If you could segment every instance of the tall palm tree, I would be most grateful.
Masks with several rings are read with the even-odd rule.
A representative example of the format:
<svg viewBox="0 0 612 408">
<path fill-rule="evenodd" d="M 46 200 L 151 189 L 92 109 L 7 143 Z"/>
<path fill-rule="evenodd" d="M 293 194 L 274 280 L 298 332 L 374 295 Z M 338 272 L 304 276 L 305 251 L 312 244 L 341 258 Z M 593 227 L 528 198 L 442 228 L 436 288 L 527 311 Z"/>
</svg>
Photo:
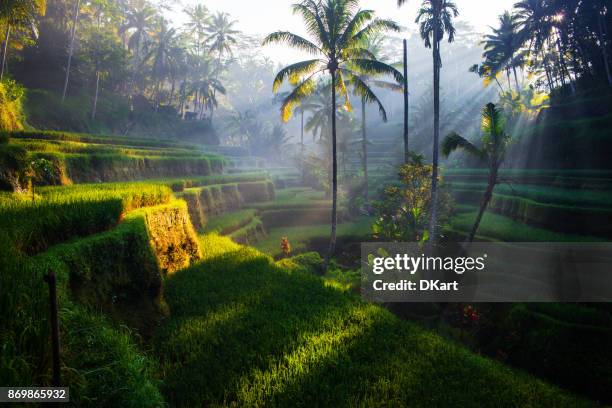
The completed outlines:
<svg viewBox="0 0 612 408">
<path fill-rule="evenodd" d="M 183 11 L 187 14 L 188 20 L 184 25 L 186 33 L 191 36 L 194 42 L 196 55 L 201 56 L 206 35 L 211 19 L 209 11 L 205 5 L 199 4 L 187 8 Z"/>
<path fill-rule="evenodd" d="M 364 174 L 364 189 L 363 193 L 365 202 L 367 202 L 369 194 L 368 171 L 368 165 L 367 161 L 368 157 L 368 144 L 366 126 L 366 108 L 367 102 L 364 96 L 361 96 L 361 130 L 362 138 L 361 142 L 362 152 L 362 170 Z M 369 86 L 373 86 L 397 92 L 403 91 L 403 85 L 395 82 L 392 82 L 379 79 L 370 75 L 361 75 L 361 77 Z M 383 36 L 373 36 L 364 42 L 364 47 L 371 53 L 372 57 L 381 61 L 380 56 L 382 49 Z M 383 115 L 383 120 L 386 120 L 386 115 Z M 384 110 L 380 112 L 382 114 Z"/>
<path fill-rule="evenodd" d="M 360 76 L 364 74 L 377 75 L 392 75 L 398 83 L 403 80 L 401 73 L 391 66 L 375 60 L 371 54 L 363 45 L 364 40 L 376 33 L 388 30 L 399 31 L 398 25 L 393 21 L 374 18 L 373 10 L 360 10 L 358 0 L 327 0 L 316 2 L 312 0 L 306 0 L 292 6 L 293 12 L 301 16 L 312 41 L 287 31 L 278 31 L 267 36 L 263 43 L 285 43 L 313 55 L 315 58 L 292 64 L 279 71 L 273 83 L 273 89 L 275 93 L 287 78 L 297 84 L 283 102 L 281 109 L 281 118 L 286 122 L 290 117 L 294 108 L 305 98 L 312 94 L 316 87 L 316 76 L 327 72 L 331 78 L 331 105 L 332 165 L 332 208 L 330 245 L 326 258 L 326 266 L 335 252 L 337 223 L 337 179 L 336 110 L 337 92 L 345 101 L 345 106 L 350 107 L 346 82 L 352 83 L 357 94 L 365 97 L 366 101 L 376 103 L 384 119 L 386 115 L 382 103 Z"/>
<path fill-rule="evenodd" d="M 226 90 L 222 84 L 217 78 L 217 73 L 210 60 L 203 58 L 199 58 L 196 66 L 192 68 L 193 79 L 192 86 L 192 92 L 195 96 L 194 98 L 195 106 L 198 118 L 202 119 L 204 116 L 204 111 L 209 110 L 211 117 L 213 111 L 218 105 L 218 101 L 216 97 L 217 92 L 223 95 L 226 95 Z"/>
<path fill-rule="evenodd" d="M 70 75 L 71 68 L 71 64 L 74 51 L 74 45 L 76 33 L 80 10 L 80 0 L 75 0 L 73 11 L 73 16 L 72 23 L 71 34 L 68 52 L 67 62 L 65 70 L 65 77 L 62 95 L 62 102 L 64 102 L 67 92 Z"/>
<path fill-rule="evenodd" d="M 454 132 L 446 136 L 442 144 L 442 152 L 447 158 L 454 150 L 461 149 L 472 155 L 487 161 L 489 170 L 488 184 L 480 205 L 479 211 L 467 241 L 472 242 L 477 231 L 483 215 L 492 197 L 493 191 L 498 181 L 498 171 L 504 159 L 507 147 L 511 139 L 510 135 L 505 132 L 505 123 L 502 112 L 493 103 L 489 103 L 483 109 L 481 114 L 482 118 L 482 129 L 481 146 L 477 147 L 465 138 Z"/>
<path fill-rule="evenodd" d="M 137 6 L 128 8 L 126 15 L 126 19 L 124 23 L 119 29 L 119 34 L 123 36 L 129 34 L 127 38 L 127 46 L 128 50 L 132 51 L 134 56 L 131 84 L 132 92 L 136 86 L 136 76 L 139 71 L 142 62 L 141 58 L 146 51 L 147 45 L 151 38 L 151 32 L 155 29 L 157 14 L 156 10 L 145 3 L 137 3 Z"/>
<path fill-rule="evenodd" d="M 5 35 L 2 47 L 2 60 L 0 70 L 0 81 L 3 78 L 7 61 L 8 47 L 10 40 L 11 29 L 17 26 L 31 25 L 34 29 L 34 20 L 36 15 L 44 15 L 46 8 L 46 0 L 2 0 L 0 3 L 0 23 L 4 23 L 6 27 Z"/>
<path fill-rule="evenodd" d="M 549 89 L 552 90 L 553 84 L 551 69 L 549 65 L 549 58 L 546 58 L 544 52 L 546 41 L 550 34 L 552 27 L 548 19 L 548 9 L 546 0 L 522 0 L 514 4 L 516 22 L 519 28 L 519 34 L 524 44 L 529 40 L 529 44 L 527 52 L 531 54 L 535 57 L 540 54 L 548 83 Z"/>
<path fill-rule="evenodd" d="M 433 66 L 434 119 L 433 140 L 432 177 L 431 189 L 432 193 L 432 203 L 429 233 L 430 244 L 434 245 L 436 240 L 437 220 L 438 180 L 440 113 L 440 71 L 442 64 L 440 53 L 440 44 L 446 33 L 449 43 L 454 42 L 455 28 L 452 20 L 459 15 L 457 7 L 451 0 L 423 0 L 415 21 L 420 24 L 420 34 L 426 48 L 432 48 Z M 398 6 L 403 5 L 407 0 L 398 0 Z"/>
<path fill-rule="evenodd" d="M 491 74 L 496 75 L 500 70 L 505 70 L 508 78 L 508 85 L 510 90 L 510 70 L 513 70 L 517 93 L 520 89 L 516 68 L 522 65 L 523 59 L 519 51 L 522 42 L 517 29 L 518 24 L 515 17 L 506 10 L 499 18 L 499 28 L 492 28 L 493 34 L 486 35 L 484 40 L 481 42 L 484 46 L 484 56 L 492 70 Z"/>
<path fill-rule="evenodd" d="M 221 71 L 222 58 L 224 54 L 233 55 L 233 47 L 237 45 L 239 31 L 234 28 L 236 22 L 235 20 L 231 20 L 229 14 L 222 12 L 217 12 L 212 18 L 208 28 L 209 34 L 207 41 L 209 42 L 210 52 L 215 52 L 217 56 L 216 81 Z M 213 113 L 211 110 L 211 122 L 213 117 Z"/>
<path fill-rule="evenodd" d="M 152 72 L 152 77 L 155 83 L 156 90 L 155 93 L 155 107 L 159 108 L 161 87 L 163 82 L 170 72 L 170 67 L 173 63 L 172 56 L 172 49 L 176 46 L 177 34 L 176 29 L 168 27 L 167 21 L 161 19 L 158 31 L 155 34 L 155 41 L 149 53 L 145 58 L 145 60 L 153 59 Z"/>
</svg>

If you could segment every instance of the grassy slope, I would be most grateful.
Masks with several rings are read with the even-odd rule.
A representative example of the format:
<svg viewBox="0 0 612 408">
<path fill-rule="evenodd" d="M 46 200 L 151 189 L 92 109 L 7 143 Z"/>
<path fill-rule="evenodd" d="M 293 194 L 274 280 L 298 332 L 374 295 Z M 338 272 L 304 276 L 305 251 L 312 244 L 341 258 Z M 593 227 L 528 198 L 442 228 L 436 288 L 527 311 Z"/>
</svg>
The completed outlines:
<svg viewBox="0 0 612 408">
<path fill-rule="evenodd" d="M 329 225 L 324 225 L 298 226 L 274 228 L 267 230 L 267 237 L 261 240 L 254 245 L 257 249 L 265 253 L 275 256 L 281 254 L 280 243 L 281 237 L 288 237 L 292 247 L 292 252 L 302 252 L 307 249 L 306 245 L 308 241 L 314 238 L 324 237 L 328 237 L 331 233 Z M 338 224 L 337 234 L 339 237 L 346 236 L 364 237 L 371 234 L 371 227 L 372 219 L 368 217 L 362 217 L 354 221 Z"/>
<path fill-rule="evenodd" d="M 195 267 L 179 272 L 168 280 L 166 294 L 172 316 L 156 335 L 154 352 L 159 359 L 165 395 L 170 405 L 309 406 L 401 405 L 420 406 L 579 406 L 588 404 L 536 379 L 474 354 L 408 322 L 401 321 L 383 308 L 362 302 L 358 297 L 335 289 L 314 276 L 279 268 L 270 258 L 251 248 L 241 247 L 224 238 L 211 235 L 203 237 L 204 261 Z"/>
<path fill-rule="evenodd" d="M 552 231 L 523 224 L 506 217 L 488 212 L 485 212 L 477 233 L 477 237 L 486 240 L 495 240 L 509 242 L 594 242 L 605 241 L 605 239 L 594 237 L 579 235 L 557 233 Z M 477 207 L 471 206 L 463 205 L 458 208 L 460 212 L 451 220 L 450 226 L 450 230 L 462 233 L 468 233 L 471 229 L 477 214 Z"/>
</svg>

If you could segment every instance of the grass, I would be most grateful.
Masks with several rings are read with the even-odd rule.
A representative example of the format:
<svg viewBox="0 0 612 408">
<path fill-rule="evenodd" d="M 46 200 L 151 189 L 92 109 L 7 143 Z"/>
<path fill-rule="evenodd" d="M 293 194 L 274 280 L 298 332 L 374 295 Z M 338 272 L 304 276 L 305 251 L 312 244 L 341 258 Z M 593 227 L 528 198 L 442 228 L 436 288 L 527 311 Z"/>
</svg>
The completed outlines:
<svg viewBox="0 0 612 408">
<path fill-rule="evenodd" d="M 593 207 L 612 208 L 612 193 L 608 191 L 574 189 L 570 189 L 544 185 L 528 185 L 530 184 L 516 185 L 500 184 L 495 187 L 495 193 L 510 196 L 517 196 L 548 204 L 568 205 L 578 207 Z M 483 193 L 486 188 L 486 183 L 474 182 L 451 182 L 451 190 L 468 191 L 475 191 Z"/>
<path fill-rule="evenodd" d="M 168 403 L 177 406 L 372 406 L 376 405 L 419 406 L 586 406 L 590 404 L 532 377 L 471 353 L 467 350 L 413 324 L 400 320 L 381 307 L 362 302 L 358 297 L 336 289 L 315 276 L 281 268 L 268 257 L 253 249 L 238 246 L 219 236 L 202 237 L 203 245 L 215 248 L 214 252 L 207 252 L 201 264 L 175 274 L 168 282 L 166 293 L 172 317 L 159 329 L 154 342 L 154 353 L 158 358 L 164 394 Z"/>
<path fill-rule="evenodd" d="M 31 254 L 39 252 L 54 244 L 76 237 L 85 236 L 105 230 L 116 225 L 123 213 L 142 207 L 166 203 L 173 197 L 171 191 L 167 186 L 123 183 L 101 185 L 78 185 L 66 187 L 55 187 L 39 188 L 35 190 L 38 197 L 33 202 L 22 198 L 0 201 L 0 212 L 3 216 L 0 220 L 0 227 L 8 236 L 8 242 L 20 252 Z M 20 197 L 15 193 L 12 197 Z"/>
<path fill-rule="evenodd" d="M 267 229 L 267 237 L 256 243 L 254 247 L 263 252 L 272 256 L 276 256 L 281 255 L 280 243 L 281 237 L 288 237 L 292 247 L 292 251 L 296 253 L 303 252 L 308 249 L 307 244 L 311 239 L 325 237 L 329 237 L 331 232 L 328 224 L 322 225 L 296 226 Z M 372 219 L 368 217 L 361 217 L 352 222 L 340 223 L 336 234 L 340 237 L 347 236 L 364 238 L 371 234 L 371 227 Z"/>
<path fill-rule="evenodd" d="M 200 257 L 194 233 L 188 221 L 185 202 L 175 201 L 169 204 L 130 211 L 116 228 L 58 245 L 33 257 L 25 257 L 6 244 L 0 248 L 0 260 L 3 266 L 0 285 L 7 294 L 0 297 L 0 308 L 7 311 L 0 324 L 3 351 L 0 357 L 0 383 L 48 386 L 50 382 L 50 354 L 47 291 L 42 276 L 53 270 L 58 278 L 62 347 L 62 375 L 64 383 L 71 388 L 71 401 L 79 406 L 161 406 L 163 402 L 154 375 L 155 367 L 137 346 L 139 342 L 125 324 L 141 329 L 140 333 L 151 330 L 164 312 L 161 288 L 164 273 L 188 266 L 189 261 Z M 67 195 L 87 192 L 83 185 L 68 188 Z M 169 187 L 151 186 L 169 193 Z M 6 238 L 6 230 L 0 230 L 0 237 Z M 52 189 L 44 189 L 45 193 L 53 195 Z"/>
<path fill-rule="evenodd" d="M 477 233 L 477 238 L 487 240 L 511 242 L 525 242 L 526 240 L 530 242 L 598 242 L 605 241 L 605 239 L 590 236 L 560 233 L 523 224 L 506 217 L 488 212 L 485 212 Z M 450 230 L 458 232 L 461 234 L 467 234 L 471 229 L 477 214 L 477 207 L 467 206 L 463 206 L 454 218 L 452 218 L 450 225 Z"/>
<path fill-rule="evenodd" d="M 217 232 L 222 235 L 227 235 L 238 230 L 248 224 L 256 215 L 256 211 L 253 209 L 244 209 L 224 214 L 214 217 L 207 222 L 204 229 L 205 232 Z"/>
<path fill-rule="evenodd" d="M 44 131 L 37 130 L 33 131 L 26 131 L 12 132 L 10 138 L 25 139 L 52 140 L 53 141 L 67 141 L 87 143 L 105 144 L 127 146 L 152 147 L 175 147 L 188 148 L 189 145 L 176 142 L 172 142 L 165 140 L 125 137 L 98 135 L 94 135 L 83 133 L 79 133 L 56 131 Z"/>
</svg>

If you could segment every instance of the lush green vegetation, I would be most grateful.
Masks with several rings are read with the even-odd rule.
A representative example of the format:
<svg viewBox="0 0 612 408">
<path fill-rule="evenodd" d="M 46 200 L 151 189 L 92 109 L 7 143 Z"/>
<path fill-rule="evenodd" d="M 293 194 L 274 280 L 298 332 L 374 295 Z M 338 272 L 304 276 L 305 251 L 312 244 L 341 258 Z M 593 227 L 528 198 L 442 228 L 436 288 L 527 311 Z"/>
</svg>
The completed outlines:
<svg viewBox="0 0 612 408">
<path fill-rule="evenodd" d="M 49 386 L 53 377 L 48 289 L 44 278 L 54 272 L 58 283 L 62 384 L 69 385 L 74 406 L 587 406 L 612 403 L 612 308 L 607 304 L 369 304 L 360 299 L 359 242 L 374 240 L 421 241 L 433 245 L 473 240 L 508 242 L 600 242 L 612 238 L 612 142 L 612 52 L 610 8 L 604 1 L 525 0 L 502 13 L 483 38 L 482 24 L 451 1 L 422 0 L 414 21 L 401 9 L 401 24 L 419 32 L 403 45 L 400 23 L 379 17 L 386 6 L 365 11 L 358 0 L 297 1 L 289 9 L 303 19 L 302 36 L 283 30 L 266 35 L 287 8 L 255 8 L 259 32 L 241 33 L 229 13 L 209 11 L 206 6 L 154 1 L 0 0 L 0 385 Z M 271 44 L 288 45 L 314 58 L 287 65 Z M 486 9 L 501 11 L 498 3 L 479 0 Z M 538 269 L 518 258 L 512 266 Z M 389 0 L 393 8 L 410 2 Z"/>
<path fill-rule="evenodd" d="M 400 404 L 429 405 L 448 404 L 490 406 L 542 405 L 569 406 L 589 405 L 526 375 L 514 372 L 493 361 L 479 357 L 413 324 L 401 321 L 382 308 L 364 303 L 357 297 L 327 285 L 321 279 L 302 272 L 280 268 L 268 257 L 250 248 L 236 246 L 223 238 L 208 235 L 203 240 L 204 247 L 212 248 L 201 264 L 176 274 L 168 281 L 166 295 L 172 316 L 156 335 L 154 353 L 160 361 L 164 394 L 171 405 L 196 405 L 203 401 L 211 404 L 236 405 L 372 405 L 384 400 Z M 461 381 L 447 381 L 450 376 Z"/>
</svg>

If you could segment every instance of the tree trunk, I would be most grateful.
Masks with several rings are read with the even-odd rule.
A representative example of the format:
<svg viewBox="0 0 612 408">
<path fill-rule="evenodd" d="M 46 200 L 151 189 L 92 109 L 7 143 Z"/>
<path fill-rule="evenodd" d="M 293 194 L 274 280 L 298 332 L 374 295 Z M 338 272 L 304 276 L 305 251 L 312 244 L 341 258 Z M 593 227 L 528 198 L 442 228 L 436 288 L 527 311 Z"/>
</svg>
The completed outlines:
<svg viewBox="0 0 612 408">
<path fill-rule="evenodd" d="M 438 184 L 439 139 L 440 111 L 439 89 L 440 83 L 440 54 L 439 49 L 440 45 L 438 37 L 439 21 L 439 10 L 437 10 L 434 18 L 433 37 L 433 59 L 434 115 L 433 149 L 432 166 L 432 173 L 431 188 L 432 198 L 430 215 L 429 236 L 429 247 L 431 248 L 436 245 L 437 216 Z"/>
<path fill-rule="evenodd" d="M 409 148 L 408 119 L 409 121 L 409 105 L 408 86 L 407 49 L 407 41 L 405 38 L 403 41 L 403 73 L 404 77 L 403 86 L 404 110 L 404 126 L 403 130 L 404 146 L 404 164 L 409 164 L 410 159 Z"/>
<path fill-rule="evenodd" d="M 2 64 L 0 70 L 0 81 L 2 81 L 4 75 L 7 57 L 9 40 L 10 40 L 10 32 L 11 28 L 10 24 L 7 24 L 7 28 L 6 30 L 5 37 L 3 45 L 3 51 Z"/>
<path fill-rule="evenodd" d="M 218 79 L 221 66 L 222 50 L 220 46 L 218 52 L 217 66 L 217 70 L 215 74 L 215 82 L 218 82 Z M 210 121 L 211 126 L 212 124 L 214 111 L 215 110 L 211 108 Z M 213 89 L 213 99 L 216 99 L 216 89 L 217 88 Z"/>
<path fill-rule="evenodd" d="M 604 33 L 605 28 L 603 22 L 603 16 L 600 12 L 598 19 L 599 31 L 600 37 L 600 41 L 603 55 L 604 65 L 606 72 L 608 82 L 611 87 L 612 85 L 612 75 L 611 70 L 609 65 L 609 61 L 607 52 L 608 40 L 606 33 Z"/>
<path fill-rule="evenodd" d="M 515 81 L 516 87 L 517 92 L 520 93 L 520 86 L 518 80 L 517 72 L 516 70 L 516 66 L 513 65 L 512 70 L 513 68 L 513 73 Z"/>
<path fill-rule="evenodd" d="M 368 172 L 368 165 L 367 161 L 368 157 L 367 152 L 367 142 L 366 119 L 366 102 L 364 97 L 362 95 L 361 100 L 361 108 L 362 130 L 362 166 L 364 174 L 364 190 L 363 192 L 364 196 L 364 200 L 367 204 L 369 195 Z"/>
<path fill-rule="evenodd" d="M 74 9 L 73 14 L 73 23 L 71 33 L 71 38 L 69 47 L 69 51 L 66 69 L 64 85 L 62 95 L 62 102 L 64 102 L 67 92 L 69 80 L 71 65 L 72 58 L 74 50 L 74 43 L 80 8 L 80 0 L 76 0 Z"/>
<path fill-rule="evenodd" d="M 478 214 L 468 238 L 469 243 L 473 242 L 475 236 L 478 229 L 484 213 L 491 199 L 494 188 L 497 182 L 497 165 L 495 164 L 491 170 L 489 177 L 487 189 L 486 190 L 481 203 Z"/>
<path fill-rule="evenodd" d="M 561 43 L 561 34 L 559 29 L 556 29 L 556 44 L 558 51 L 559 55 L 559 59 L 561 70 L 562 78 L 567 77 L 572 93 L 576 92 L 575 86 L 572 79 L 565 60 L 565 54 L 563 45 Z"/>
<path fill-rule="evenodd" d="M 337 139 L 336 130 L 336 91 L 335 87 L 336 77 L 336 73 L 333 69 L 331 72 L 332 104 L 332 203 L 331 226 L 331 233 L 329 249 L 325 261 L 325 268 L 326 270 L 335 251 L 337 226 L 337 148 L 336 143 Z"/>
<path fill-rule="evenodd" d="M 99 89 L 100 71 L 96 72 L 96 79 L 95 94 L 93 104 L 91 119 L 94 120 L 96 115 L 98 97 L 99 93 Z"/>
<path fill-rule="evenodd" d="M 302 177 L 302 183 L 306 182 L 305 181 L 305 168 L 304 147 L 305 149 L 304 142 L 304 112 L 302 107 L 301 114 L 301 127 L 300 146 L 300 150 L 301 162 L 300 162 Z"/>
</svg>

